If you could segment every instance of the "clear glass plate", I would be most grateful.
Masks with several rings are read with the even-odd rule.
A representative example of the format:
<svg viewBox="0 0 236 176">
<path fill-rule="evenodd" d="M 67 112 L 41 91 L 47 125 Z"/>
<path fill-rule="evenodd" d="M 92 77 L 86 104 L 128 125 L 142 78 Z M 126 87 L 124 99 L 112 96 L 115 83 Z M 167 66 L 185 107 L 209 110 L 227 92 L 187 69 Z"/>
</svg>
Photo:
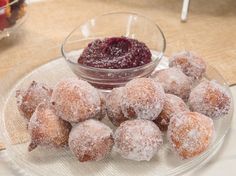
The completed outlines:
<svg viewBox="0 0 236 176">
<path fill-rule="evenodd" d="M 215 121 L 214 122 L 216 130 L 216 136 L 211 146 L 201 155 L 192 159 L 182 161 L 172 153 L 167 144 L 166 143 L 150 162 L 137 162 L 124 159 L 117 154 L 113 152 L 104 160 L 97 162 L 80 163 L 71 153 L 68 149 L 58 150 L 38 147 L 37 149 L 30 153 L 28 152 L 27 148 L 30 138 L 26 129 L 26 123 L 19 113 L 16 106 L 15 91 L 20 88 L 26 87 L 34 80 L 44 82 L 52 86 L 61 79 L 68 77 L 75 77 L 63 58 L 59 57 L 58 48 L 46 50 L 39 55 L 34 55 L 34 60 L 31 60 L 12 69 L 10 73 L 2 79 L 0 90 L 1 96 L 0 107 L 1 117 L 0 121 L 2 137 L 6 147 L 6 151 L 12 163 L 20 169 L 24 174 L 27 173 L 32 176 L 47 176 L 51 175 L 64 176 L 82 176 L 86 175 L 99 176 L 111 175 L 116 176 L 168 176 L 179 175 L 191 169 L 204 165 L 217 151 L 220 147 L 230 127 L 233 111 L 233 103 L 232 101 L 230 113 L 225 117 Z M 208 79 L 214 79 L 218 81 L 228 88 L 222 76 L 213 68 L 208 66 L 206 77 Z M 168 60 L 163 57 L 157 69 L 165 68 L 168 67 Z M 109 121 L 105 117 L 104 122 L 114 128 Z"/>
</svg>

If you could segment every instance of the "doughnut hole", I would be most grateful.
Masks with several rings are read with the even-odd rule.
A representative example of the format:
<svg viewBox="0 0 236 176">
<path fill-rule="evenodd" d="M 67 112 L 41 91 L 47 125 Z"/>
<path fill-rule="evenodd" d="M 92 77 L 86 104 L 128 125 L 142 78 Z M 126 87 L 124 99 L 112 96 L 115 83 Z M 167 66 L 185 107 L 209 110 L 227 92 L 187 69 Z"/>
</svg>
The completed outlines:
<svg viewBox="0 0 236 176">
<path fill-rule="evenodd" d="M 203 59 L 200 57 L 193 53 L 188 51 L 184 51 L 184 52 L 177 53 L 173 55 L 170 59 L 169 66 L 172 67 L 176 67 L 180 68 L 183 72 L 184 73 L 188 76 L 194 81 L 199 80 L 202 78 L 206 71 L 206 65 Z"/>
<path fill-rule="evenodd" d="M 68 142 L 69 134 L 71 127 L 70 123 L 67 122 L 61 119 L 55 114 L 55 110 L 51 107 L 49 103 L 43 103 L 39 104 L 31 118 L 28 125 L 28 129 L 31 137 L 31 142 L 28 148 L 29 152 L 35 149 L 38 145 L 41 146 L 47 146 L 57 148 L 63 147 L 67 146 Z"/>
<path fill-rule="evenodd" d="M 114 143 L 113 136 L 112 138 L 113 133 L 111 129 L 107 126 L 99 121 L 93 119 L 89 119 L 89 120 L 79 123 L 73 127 L 69 136 L 69 145 L 70 149 L 75 156 L 77 157 L 80 162 L 93 161 L 98 161 L 104 159 L 110 152 Z"/>
<path fill-rule="evenodd" d="M 178 68 L 172 67 L 174 68 L 170 68 L 157 71 L 152 77 L 156 81 L 160 83 L 163 86 L 165 93 L 173 94 L 181 98 L 185 101 L 187 101 L 191 90 L 192 84 L 191 80 Z"/>
<path fill-rule="evenodd" d="M 119 87 L 121 88 L 114 88 L 107 97 L 107 102 L 106 100 L 107 108 L 107 115 L 110 120 L 111 121 L 113 125 L 118 126 L 123 122 L 129 119 L 125 117 L 121 109 L 120 103 L 122 94 L 123 94 L 124 87 Z"/>
<path fill-rule="evenodd" d="M 154 123 L 158 126 L 161 131 L 167 131 L 169 123 L 170 120 L 172 116 L 178 113 L 186 111 L 189 111 L 189 109 L 187 105 L 186 105 L 182 99 L 172 94 L 166 94 L 166 98 L 163 109 L 159 116 L 154 120 Z"/>
<path fill-rule="evenodd" d="M 52 89 L 45 84 L 41 83 L 36 83 L 38 82 L 33 81 L 30 85 L 26 90 L 21 89 L 16 91 L 17 105 L 19 111 L 22 116 L 23 116 L 29 121 L 37 106 L 42 102 L 49 102 L 52 94 Z"/>
<path fill-rule="evenodd" d="M 168 128 L 167 134 L 169 143 L 172 149 L 179 157 L 183 159 L 187 159 L 192 158 L 199 155 L 205 151 L 209 146 L 213 139 L 214 133 L 214 127 L 213 120 L 210 118 L 202 114 L 195 112 L 183 112 L 175 115 L 170 119 L 170 122 Z"/>
<path fill-rule="evenodd" d="M 77 79 L 78 78 L 71 78 L 60 81 L 55 87 L 52 95 L 51 102 L 56 111 L 57 115 L 61 118 L 69 122 L 74 123 L 80 122 L 93 118 L 101 119 L 101 114 L 103 114 L 102 108 L 103 104 L 102 100 L 99 93 L 96 88 L 95 88 L 85 81 Z"/>
<path fill-rule="evenodd" d="M 154 120 L 160 113 L 164 105 L 165 98 L 165 94 L 163 89 L 161 85 L 152 79 L 150 78 L 139 78 L 131 81 L 127 83 L 123 92 L 120 103 L 121 109 L 125 117 L 129 119 L 133 119 L 136 118 L 141 119 Z"/>
<path fill-rule="evenodd" d="M 189 101 L 190 110 L 198 112 L 206 115 L 214 119 L 220 118 L 229 113 L 231 101 L 232 101 L 229 93 L 224 86 L 221 85 L 217 82 L 213 80 L 211 81 L 204 81 L 194 88 L 190 94 Z"/>
<path fill-rule="evenodd" d="M 119 126 L 115 132 L 114 137 L 115 142 L 114 149 L 117 153 L 118 153 L 124 158 L 137 161 L 142 161 L 144 160 L 149 161 L 156 153 L 161 147 L 163 143 L 162 134 L 158 127 L 152 121 L 141 119 L 137 119 L 133 120 L 129 120 L 124 122 Z"/>
</svg>

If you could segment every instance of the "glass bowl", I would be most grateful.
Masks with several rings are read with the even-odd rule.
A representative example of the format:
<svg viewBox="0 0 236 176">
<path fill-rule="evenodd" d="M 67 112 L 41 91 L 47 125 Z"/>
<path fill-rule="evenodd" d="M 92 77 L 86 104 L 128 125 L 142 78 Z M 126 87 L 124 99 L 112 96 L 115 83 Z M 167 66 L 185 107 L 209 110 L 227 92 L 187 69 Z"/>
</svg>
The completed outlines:
<svg viewBox="0 0 236 176">
<path fill-rule="evenodd" d="M 110 89 L 124 85 L 127 82 L 134 78 L 141 77 L 146 77 L 150 75 L 156 67 L 162 57 L 164 53 L 166 44 L 164 35 L 159 26 L 148 18 L 138 14 L 133 13 L 121 12 L 116 13 L 110 13 L 106 14 L 93 18 L 82 24 L 73 30 L 66 38 L 62 45 L 61 50 L 63 56 L 74 73 L 80 78 L 87 81 L 96 87 L 105 91 Z M 122 36 L 132 38 L 144 42 L 148 46 L 152 53 L 152 61 L 145 65 L 137 67 L 125 69 L 112 69 L 96 68 L 83 65 L 77 62 L 80 55 L 84 48 L 92 41 L 96 39 L 102 39 L 108 37 L 120 37 Z"/>
<path fill-rule="evenodd" d="M 29 153 L 27 149 L 30 142 L 30 137 L 27 130 L 27 126 L 25 120 L 19 113 L 16 106 L 15 91 L 21 88 L 26 88 L 34 80 L 39 82 L 43 82 L 53 87 L 59 80 L 70 77 L 77 77 L 65 62 L 63 57 L 60 57 L 60 53 L 57 48 L 44 49 L 40 48 L 38 52 L 30 54 L 27 58 L 28 62 L 25 62 L 15 67 L 1 80 L 0 93 L 1 97 L 0 102 L 0 126 L 2 138 L 6 148 L 6 152 L 10 161 L 15 169 L 24 175 L 37 176 L 53 175 L 62 176 L 105 176 L 109 175 L 116 176 L 172 176 L 181 175 L 190 170 L 194 170 L 206 164 L 216 153 L 220 148 L 232 123 L 233 109 L 234 105 L 232 101 L 230 113 L 224 117 L 214 121 L 214 125 L 216 130 L 215 139 L 206 151 L 201 155 L 191 159 L 182 161 L 172 152 L 166 142 L 158 153 L 154 157 L 150 162 L 137 162 L 124 159 L 120 157 L 117 153 L 113 152 L 105 159 L 97 162 L 80 163 L 72 154 L 68 148 L 59 150 L 39 147 L 34 151 Z M 213 67 L 208 66 L 205 79 L 214 79 L 218 81 L 230 91 L 222 76 Z M 164 56 L 156 68 L 156 70 L 168 68 L 168 60 Z M 114 129 L 115 129 L 106 116 L 102 121 Z"/>
<path fill-rule="evenodd" d="M 0 39 L 10 36 L 11 33 L 15 30 L 25 21 L 26 17 L 26 7 L 27 5 L 25 0 L 0 0 Z"/>
</svg>

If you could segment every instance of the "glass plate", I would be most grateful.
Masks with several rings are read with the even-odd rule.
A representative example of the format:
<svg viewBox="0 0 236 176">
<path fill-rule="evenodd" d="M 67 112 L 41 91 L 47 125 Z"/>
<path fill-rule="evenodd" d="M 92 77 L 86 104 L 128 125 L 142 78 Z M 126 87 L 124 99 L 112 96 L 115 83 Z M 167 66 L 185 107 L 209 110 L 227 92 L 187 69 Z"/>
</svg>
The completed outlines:
<svg viewBox="0 0 236 176">
<path fill-rule="evenodd" d="M 0 107 L 1 117 L 0 121 L 2 137 L 6 147 L 7 154 L 13 165 L 17 167 L 22 173 L 34 176 L 56 176 L 86 176 L 84 175 L 101 176 L 109 175 L 116 176 L 168 176 L 179 175 L 191 169 L 204 165 L 217 151 L 220 147 L 230 127 L 233 111 L 233 103 L 232 101 L 230 112 L 228 115 L 223 118 L 214 121 L 216 131 L 216 135 L 214 141 L 208 149 L 201 155 L 192 159 L 182 161 L 172 153 L 167 144 L 166 143 L 150 162 L 137 162 L 124 159 L 117 154 L 113 152 L 104 160 L 97 162 L 80 163 L 71 153 L 68 149 L 64 149 L 58 150 L 39 147 L 30 154 L 27 149 L 30 138 L 26 129 L 26 123 L 19 113 L 16 106 L 15 92 L 17 89 L 27 87 L 31 81 L 35 80 L 40 82 L 44 82 L 52 86 L 61 79 L 69 77 L 76 77 L 67 65 L 63 58 L 59 57 L 58 48 L 48 50 L 44 50 L 40 55 L 34 55 L 30 57 L 35 59 L 13 68 L 11 72 L 2 79 L 0 90 L 1 96 Z M 230 93 L 230 91 L 221 75 L 213 68 L 208 66 L 206 77 L 208 79 L 213 79 L 217 80 L 226 87 Z M 160 63 L 157 69 L 166 68 L 168 67 L 168 59 L 163 58 Z M 105 117 L 104 122 L 113 128 L 114 128 Z"/>
</svg>

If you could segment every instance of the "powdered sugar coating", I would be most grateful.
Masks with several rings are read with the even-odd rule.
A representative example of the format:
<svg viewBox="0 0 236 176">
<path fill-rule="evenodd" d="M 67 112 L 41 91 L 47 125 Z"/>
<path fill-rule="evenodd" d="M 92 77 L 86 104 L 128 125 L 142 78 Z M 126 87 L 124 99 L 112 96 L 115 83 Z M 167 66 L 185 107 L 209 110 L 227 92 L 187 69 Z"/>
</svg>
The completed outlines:
<svg viewBox="0 0 236 176">
<path fill-rule="evenodd" d="M 56 117 L 55 111 L 48 103 L 42 102 L 44 103 L 39 104 L 31 118 L 28 125 L 28 129 L 31 137 L 31 142 L 28 149 L 31 151 L 37 147 L 37 145 L 46 146 L 50 146 L 58 148 L 58 147 L 62 147 L 66 146 L 68 141 L 70 129 L 71 129 L 71 125 L 67 122 L 61 119 L 57 116 Z"/>
<path fill-rule="evenodd" d="M 188 51 L 184 51 L 173 55 L 170 59 L 169 66 L 172 67 L 176 67 L 180 68 L 183 72 L 193 80 L 199 80 L 202 78 L 206 71 L 206 65 L 202 58 L 191 52 Z"/>
<path fill-rule="evenodd" d="M 36 83 L 38 82 L 33 81 L 28 88 L 29 89 L 23 90 L 17 90 L 16 93 L 17 103 L 18 109 L 21 115 L 25 117 L 29 121 L 36 108 L 41 102 L 46 102 L 50 100 L 52 92 L 52 89 L 45 84 L 41 83 Z"/>
<path fill-rule="evenodd" d="M 148 161 L 153 157 L 163 144 L 162 134 L 158 127 L 151 121 L 147 120 L 140 119 L 137 119 L 133 120 L 129 120 L 122 123 L 117 129 L 114 135 L 115 142 L 114 149 L 117 152 L 123 157 L 127 159 L 139 161 L 145 160 Z"/>
<path fill-rule="evenodd" d="M 165 94 L 163 89 L 161 85 L 152 79 L 150 78 L 137 78 L 139 79 L 134 79 L 126 84 L 125 88 L 121 97 L 121 100 L 120 105 L 123 113 L 125 117 L 130 119 L 137 118 L 141 119 L 154 120 L 160 113 L 164 105 L 165 98 Z"/>
<path fill-rule="evenodd" d="M 202 114 L 195 112 L 183 112 L 175 115 L 170 119 L 169 127 L 167 132 L 168 140 L 174 152 L 178 154 L 182 159 L 186 159 L 194 157 L 199 155 L 206 150 L 212 141 L 214 134 L 214 127 L 213 120 L 210 118 Z"/>
<path fill-rule="evenodd" d="M 69 136 L 69 145 L 70 149 L 73 153 L 78 159 L 78 160 L 82 162 L 89 161 L 97 161 L 102 159 L 108 154 L 109 154 L 112 148 L 114 141 L 112 136 L 113 134 L 112 130 L 107 126 L 99 121 L 92 119 L 85 121 L 77 124 L 77 125 L 73 127 Z"/>
<path fill-rule="evenodd" d="M 111 122 L 116 126 L 118 126 L 123 122 L 129 119 L 125 117 L 121 109 L 120 103 L 122 94 L 123 94 L 124 87 L 119 87 L 121 88 L 114 88 L 107 97 L 106 105 L 107 109 L 107 115 Z"/>
<path fill-rule="evenodd" d="M 220 84 L 213 80 L 211 81 L 204 81 L 194 88 L 191 93 L 189 98 L 189 102 L 190 108 L 192 111 L 196 111 L 206 115 L 214 119 L 217 118 L 221 117 L 227 114 L 228 114 L 229 110 L 230 110 L 231 98 L 229 93 L 224 86 L 220 85 Z"/>
<path fill-rule="evenodd" d="M 154 120 L 154 121 L 161 131 L 166 131 L 168 128 L 169 122 L 172 116 L 178 113 L 186 111 L 189 111 L 189 109 L 187 105 L 186 105 L 182 99 L 172 94 L 166 94 L 166 97 L 163 109 L 159 116 Z"/>
<path fill-rule="evenodd" d="M 173 67 L 173 68 L 164 69 L 156 72 L 153 76 L 154 80 L 158 81 L 163 87 L 166 93 L 173 94 L 180 97 L 181 98 L 186 101 L 187 101 L 188 98 L 191 90 L 192 84 L 191 80 L 178 68 Z"/>
<path fill-rule="evenodd" d="M 63 119 L 70 122 L 79 122 L 92 118 L 100 118 L 101 113 L 102 109 L 102 104 L 101 99 L 99 93 L 95 88 L 85 81 L 77 79 L 78 78 L 70 78 L 60 81 L 55 87 L 52 95 L 51 102 L 52 104 L 56 110 L 57 115 Z"/>
</svg>

